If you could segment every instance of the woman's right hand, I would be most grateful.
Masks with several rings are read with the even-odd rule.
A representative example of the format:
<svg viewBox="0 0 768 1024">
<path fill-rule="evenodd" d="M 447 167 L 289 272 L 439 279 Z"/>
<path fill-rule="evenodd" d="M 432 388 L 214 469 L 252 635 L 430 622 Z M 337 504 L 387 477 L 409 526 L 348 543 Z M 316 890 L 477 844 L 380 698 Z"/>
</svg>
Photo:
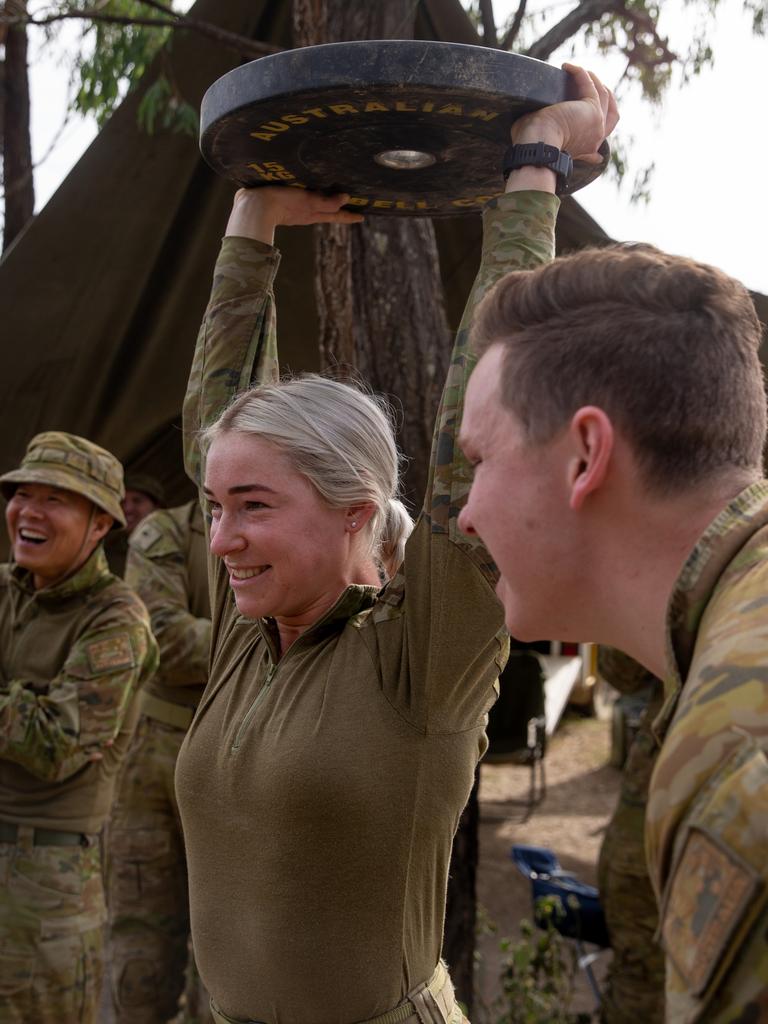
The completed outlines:
<svg viewBox="0 0 768 1024">
<path fill-rule="evenodd" d="M 363 215 L 340 209 L 350 199 L 348 194 L 325 195 L 297 187 L 269 187 L 240 189 L 236 192 L 225 235 L 251 238 L 269 244 L 273 243 L 275 227 L 279 225 L 293 226 L 326 223 L 353 224 L 363 221 Z"/>
<path fill-rule="evenodd" d="M 536 110 L 520 118 L 512 125 L 511 134 L 513 143 L 536 142 L 541 141 L 555 146 L 567 152 L 575 159 L 590 163 L 600 163 L 602 158 L 597 151 L 602 142 L 611 134 L 619 119 L 615 97 L 596 75 L 577 65 L 567 63 L 562 66 L 571 76 L 576 87 L 576 98 Z"/>
</svg>

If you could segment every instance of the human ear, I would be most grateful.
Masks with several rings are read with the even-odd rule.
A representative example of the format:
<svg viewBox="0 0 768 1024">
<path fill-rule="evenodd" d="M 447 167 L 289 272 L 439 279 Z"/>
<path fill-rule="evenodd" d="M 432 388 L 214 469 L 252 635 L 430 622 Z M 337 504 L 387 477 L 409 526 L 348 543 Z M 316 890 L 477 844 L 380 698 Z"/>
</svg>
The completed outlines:
<svg viewBox="0 0 768 1024">
<path fill-rule="evenodd" d="M 92 523 L 92 535 L 97 544 L 108 533 L 111 528 L 114 521 L 112 516 L 105 512 L 97 512 Z"/>
<path fill-rule="evenodd" d="M 579 510 L 589 495 L 596 493 L 605 481 L 614 449 L 615 435 L 613 424 L 605 412 L 598 407 L 588 406 L 581 408 L 574 413 L 569 426 L 569 433 L 572 449 L 572 454 L 568 469 L 568 484 L 570 492 L 569 504 L 571 509 L 575 511 Z"/>
<path fill-rule="evenodd" d="M 372 503 L 364 503 L 348 507 L 345 511 L 345 530 L 351 533 L 358 532 L 365 527 L 375 512 L 375 505 Z"/>
</svg>

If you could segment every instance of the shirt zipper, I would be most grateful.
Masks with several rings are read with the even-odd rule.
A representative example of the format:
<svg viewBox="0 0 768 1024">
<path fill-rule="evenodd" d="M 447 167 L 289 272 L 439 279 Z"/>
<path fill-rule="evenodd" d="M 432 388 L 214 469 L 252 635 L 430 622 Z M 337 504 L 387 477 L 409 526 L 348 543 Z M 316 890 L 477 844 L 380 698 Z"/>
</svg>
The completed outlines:
<svg viewBox="0 0 768 1024">
<path fill-rule="evenodd" d="M 254 714 L 257 708 L 268 692 L 277 669 L 277 663 L 272 663 L 269 669 L 267 676 L 263 685 L 251 704 L 242 721 L 231 747 L 232 754 L 237 751 L 240 745 L 243 734 Z"/>
</svg>

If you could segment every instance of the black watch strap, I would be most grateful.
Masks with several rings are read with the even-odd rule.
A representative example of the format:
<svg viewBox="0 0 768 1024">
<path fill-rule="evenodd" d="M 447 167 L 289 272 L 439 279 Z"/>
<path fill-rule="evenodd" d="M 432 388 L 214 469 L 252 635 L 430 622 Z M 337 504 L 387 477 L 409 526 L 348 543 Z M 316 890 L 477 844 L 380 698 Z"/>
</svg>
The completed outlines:
<svg viewBox="0 0 768 1024">
<path fill-rule="evenodd" d="M 526 166 L 545 167 L 555 172 L 557 179 L 556 193 L 560 195 L 564 192 L 573 169 L 573 161 L 570 155 L 554 146 L 538 142 L 535 143 L 512 144 L 506 150 L 503 158 L 502 171 L 505 182 L 512 170 Z"/>
</svg>

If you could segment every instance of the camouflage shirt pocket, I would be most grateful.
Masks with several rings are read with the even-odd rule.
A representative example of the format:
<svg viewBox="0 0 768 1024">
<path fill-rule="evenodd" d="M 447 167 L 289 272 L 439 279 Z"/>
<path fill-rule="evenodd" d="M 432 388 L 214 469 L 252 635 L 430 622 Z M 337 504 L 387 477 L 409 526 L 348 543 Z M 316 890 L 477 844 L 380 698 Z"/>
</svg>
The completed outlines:
<svg viewBox="0 0 768 1024">
<path fill-rule="evenodd" d="M 756 925 L 766 909 L 768 894 L 768 816 L 768 761 L 764 750 L 745 734 L 744 742 L 706 783 L 678 831 L 673 869 L 663 897 L 660 934 L 668 958 L 667 995 L 669 1018 L 680 1024 L 692 1024 L 698 1020 L 719 1021 L 714 1004 L 727 1004 L 729 1014 L 734 1014 L 736 1005 L 748 1006 L 752 993 L 768 987 L 768 976 L 755 988 L 756 974 L 763 971 L 747 970 L 746 988 L 741 978 L 750 959 L 750 950 L 757 944 L 763 949 L 764 941 Z M 728 1015 L 723 1020 L 742 1019 Z"/>
</svg>

